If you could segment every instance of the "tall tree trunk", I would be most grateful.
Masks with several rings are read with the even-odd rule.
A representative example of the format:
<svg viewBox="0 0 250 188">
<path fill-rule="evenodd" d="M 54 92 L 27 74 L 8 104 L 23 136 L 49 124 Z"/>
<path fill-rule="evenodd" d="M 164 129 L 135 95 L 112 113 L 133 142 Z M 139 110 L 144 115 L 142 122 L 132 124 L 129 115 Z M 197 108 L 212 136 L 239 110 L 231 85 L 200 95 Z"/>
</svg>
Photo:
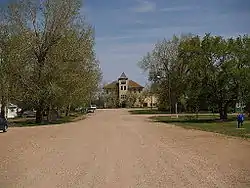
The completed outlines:
<svg viewBox="0 0 250 188">
<path fill-rule="evenodd" d="M 50 122 L 51 122 L 51 118 L 52 120 L 51 115 L 51 107 L 49 106 L 47 110 L 47 121 Z"/>
<path fill-rule="evenodd" d="M 223 110 L 224 112 L 224 120 L 227 120 L 228 118 L 228 105 L 226 105 Z"/>
<path fill-rule="evenodd" d="M 249 117 L 250 115 L 250 103 L 249 101 L 246 105 L 246 110 L 248 114 Z"/>
<path fill-rule="evenodd" d="M 224 120 L 224 115 L 223 104 L 221 102 L 219 105 L 219 108 L 220 120 Z"/>
<path fill-rule="evenodd" d="M 70 103 L 67 107 L 65 116 L 69 116 L 71 106 Z"/>
<path fill-rule="evenodd" d="M 41 123 L 43 119 L 43 113 L 42 115 L 43 111 L 40 107 L 39 109 L 36 110 L 36 123 Z"/>
<path fill-rule="evenodd" d="M 196 113 L 195 111 L 196 115 L 196 119 L 200 118 L 199 117 L 199 106 L 197 105 L 195 109 Z"/>
<path fill-rule="evenodd" d="M 60 111 L 58 107 L 57 107 L 56 111 L 57 115 L 57 119 L 61 118 L 60 117 Z"/>
<path fill-rule="evenodd" d="M 5 98 L 3 95 L 1 98 L 1 103 L 0 101 L 1 107 L 1 111 L 0 116 L 3 118 L 5 118 L 6 112 L 6 108 L 7 104 L 6 103 Z"/>
<path fill-rule="evenodd" d="M 40 102 L 40 103 L 37 108 L 36 111 L 36 123 L 42 123 L 43 119 L 43 110 L 44 110 L 43 106 L 43 102 Z"/>
<path fill-rule="evenodd" d="M 224 119 L 227 120 L 228 118 L 228 110 L 229 106 L 232 101 L 227 101 L 223 109 L 224 113 Z"/>
<path fill-rule="evenodd" d="M 219 108 L 220 120 L 227 120 L 227 116 L 228 106 L 229 103 L 227 103 L 223 106 L 222 102 L 219 106 Z"/>
</svg>

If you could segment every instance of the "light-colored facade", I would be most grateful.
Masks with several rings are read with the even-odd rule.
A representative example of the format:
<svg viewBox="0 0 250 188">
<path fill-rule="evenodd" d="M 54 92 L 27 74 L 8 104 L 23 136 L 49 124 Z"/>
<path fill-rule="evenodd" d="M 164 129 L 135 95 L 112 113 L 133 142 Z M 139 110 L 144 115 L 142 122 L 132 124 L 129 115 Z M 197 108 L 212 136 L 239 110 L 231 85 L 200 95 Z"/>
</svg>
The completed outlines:
<svg viewBox="0 0 250 188">
<path fill-rule="evenodd" d="M 14 118 L 18 116 L 17 112 L 18 113 L 21 109 L 20 109 L 15 105 L 10 103 L 8 106 L 8 107 L 5 108 L 5 115 L 7 119 L 9 119 Z M 1 111 L 1 103 L 0 105 L 0 113 Z"/>
<path fill-rule="evenodd" d="M 119 101 L 120 105 L 123 105 L 127 99 L 128 89 L 129 91 L 128 85 L 129 81 L 125 74 L 126 73 L 122 73 L 122 74 L 118 79 L 118 89 Z"/>
<path fill-rule="evenodd" d="M 129 80 L 125 73 L 123 72 L 117 81 L 113 81 L 113 82 L 107 85 L 103 88 L 107 97 L 105 98 L 110 98 L 110 102 L 108 101 L 104 102 L 106 103 L 105 106 L 108 107 L 128 107 L 128 106 L 132 107 L 137 106 L 137 107 L 141 107 L 141 105 L 139 102 L 139 97 L 141 93 L 142 95 L 142 91 L 144 87 L 132 80 Z M 113 104 L 108 104 L 111 103 Z"/>
<path fill-rule="evenodd" d="M 153 107 L 153 108 L 157 107 L 157 97 L 153 95 L 149 96 L 147 96 L 144 100 L 143 107 Z"/>
</svg>

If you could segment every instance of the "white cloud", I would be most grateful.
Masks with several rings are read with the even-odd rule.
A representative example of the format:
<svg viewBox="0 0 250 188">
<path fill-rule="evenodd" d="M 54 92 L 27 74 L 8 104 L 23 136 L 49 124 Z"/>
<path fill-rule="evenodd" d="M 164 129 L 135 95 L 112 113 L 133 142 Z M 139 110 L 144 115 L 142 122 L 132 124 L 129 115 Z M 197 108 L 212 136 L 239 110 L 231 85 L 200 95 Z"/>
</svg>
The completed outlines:
<svg viewBox="0 0 250 188">
<path fill-rule="evenodd" d="M 145 24 L 145 22 L 141 20 L 135 20 L 135 22 L 133 23 L 138 24 Z"/>
<path fill-rule="evenodd" d="M 198 29 L 200 29 L 203 27 L 199 26 L 188 26 L 184 25 L 186 26 L 168 26 L 151 28 L 145 29 L 129 30 L 128 29 L 126 34 L 129 36 L 133 36 L 133 38 L 151 38 L 151 37 L 155 39 L 155 41 L 159 39 L 161 40 L 164 37 L 169 37 L 171 38 L 174 34 L 178 35 L 190 33 L 194 32 Z"/>
<path fill-rule="evenodd" d="M 153 41 L 156 42 L 159 40 L 163 39 L 165 37 L 169 37 L 171 38 L 174 34 L 178 35 L 191 33 L 196 31 L 198 29 L 202 29 L 202 27 L 192 26 L 171 26 L 167 27 L 165 26 L 163 27 L 159 27 L 144 29 L 133 29 L 124 31 L 124 34 L 119 36 L 108 36 L 98 37 L 96 38 L 96 42 L 100 45 L 108 46 L 109 48 L 112 47 L 113 43 L 118 43 L 122 42 L 122 46 L 126 46 L 129 42 L 125 42 L 125 43 L 120 40 L 122 40 L 126 41 L 126 39 L 133 39 L 135 44 L 139 40 L 146 39 L 153 38 Z M 132 44 L 137 48 L 141 48 L 141 45 L 140 47 L 136 45 Z"/>
<path fill-rule="evenodd" d="M 154 2 L 143 0 L 137 0 L 138 4 L 137 6 L 131 9 L 133 12 L 140 13 L 154 12 L 156 9 L 156 4 Z"/>
<path fill-rule="evenodd" d="M 133 36 L 108 36 L 106 37 L 98 37 L 97 36 L 96 41 L 100 42 L 98 41 L 112 41 L 116 40 L 129 39 L 133 38 Z"/>
<path fill-rule="evenodd" d="M 165 12 L 173 12 L 186 11 L 193 10 L 198 8 L 200 7 L 192 6 L 193 7 L 189 6 L 185 6 L 183 7 L 168 7 L 160 9 L 160 11 Z"/>
<path fill-rule="evenodd" d="M 153 49 L 154 44 L 152 43 L 147 43 L 143 42 L 145 43 L 132 43 L 120 44 L 116 44 L 108 50 L 110 50 L 110 52 L 115 53 L 118 55 L 124 54 L 127 55 L 133 55 L 138 56 L 138 54 L 144 54 L 152 49 Z"/>
</svg>

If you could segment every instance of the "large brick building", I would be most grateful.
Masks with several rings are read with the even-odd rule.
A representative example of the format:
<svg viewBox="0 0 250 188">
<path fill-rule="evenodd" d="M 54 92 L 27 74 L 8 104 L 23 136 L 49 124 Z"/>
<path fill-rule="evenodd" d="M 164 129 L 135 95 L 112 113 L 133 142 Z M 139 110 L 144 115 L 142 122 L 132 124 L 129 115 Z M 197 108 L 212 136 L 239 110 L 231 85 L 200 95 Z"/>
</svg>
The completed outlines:
<svg viewBox="0 0 250 188">
<path fill-rule="evenodd" d="M 128 106 L 128 102 L 133 103 L 129 105 L 131 106 L 136 107 L 148 106 L 147 101 L 146 99 L 145 103 L 143 98 L 143 101 L 140 100 L 142 96 L 141 97 L 144 87 L 132 80 L 129 80 L 125 73 L 123 72 L 119 78 L 109 84 L 105 85 L 103 89 L 104 89 L 105 95 L 109 97 L 109 101 L 110 102 L 106 101 L 105 106 L 108 107 L 126 107 Z M 155 100 L 151 101 L 151 105 L 155 106 L 156 104 Z"/>
</svg>

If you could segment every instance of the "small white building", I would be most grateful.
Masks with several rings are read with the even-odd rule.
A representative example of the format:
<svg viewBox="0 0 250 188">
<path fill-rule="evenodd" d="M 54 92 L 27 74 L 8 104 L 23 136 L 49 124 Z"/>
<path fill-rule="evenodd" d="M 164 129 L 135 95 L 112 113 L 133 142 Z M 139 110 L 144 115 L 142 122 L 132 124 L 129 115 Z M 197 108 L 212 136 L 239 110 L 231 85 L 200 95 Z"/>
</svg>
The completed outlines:
<svg viewBox="0 0 250 188">
<path fill-rule="evenodd" d="M 19 106 L 10 103 L 6 108 L 5 110 L 6 112 L 6 118 L 9 119 L 14 118 L 18 116 L 18 112 L 22 110 L 19 108 L 17 107 Z M 1 111 L 1 103 L 0 105 L 0 113 Z"/>
<path fill-rule="evenodd" d="M 144 107 L 157 107 L 157 97 L 153 95 L 149 96 L 147 96 L 144 101 L 143 106 Z"/>
</svg>

